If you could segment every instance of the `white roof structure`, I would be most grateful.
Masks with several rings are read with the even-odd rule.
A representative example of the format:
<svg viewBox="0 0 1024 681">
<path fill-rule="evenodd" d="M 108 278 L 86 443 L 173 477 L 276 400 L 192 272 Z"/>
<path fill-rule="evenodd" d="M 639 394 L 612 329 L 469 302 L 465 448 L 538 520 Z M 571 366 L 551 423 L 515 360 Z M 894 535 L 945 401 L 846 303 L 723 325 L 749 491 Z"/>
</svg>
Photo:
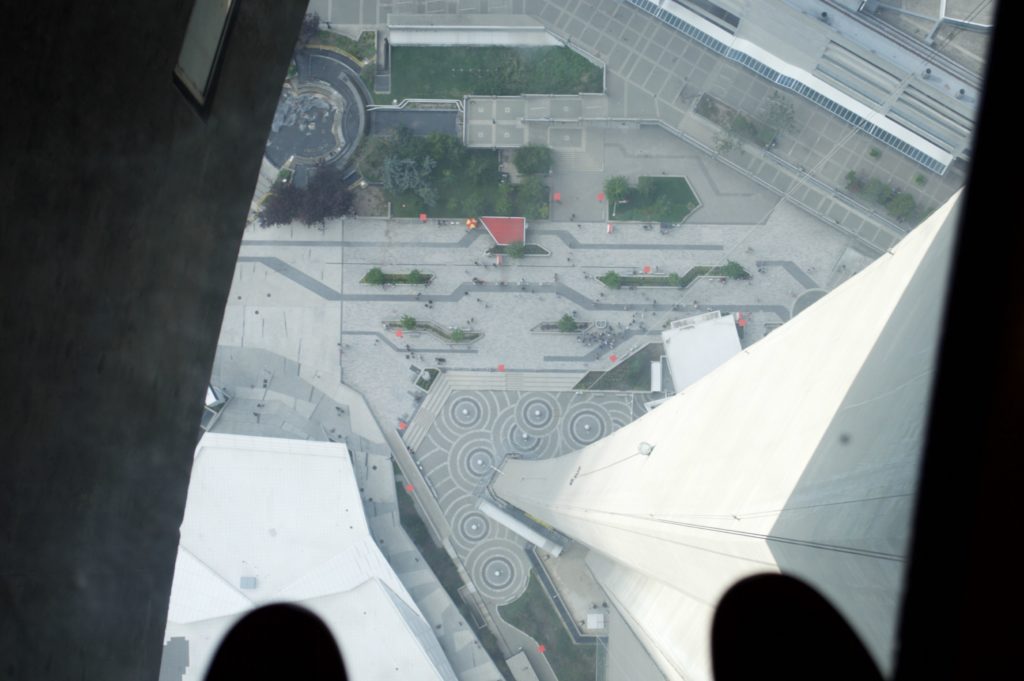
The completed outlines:
<svg viewBox="0 0 1024 681">
<path fill-rule="evenodd" d="M 174 636 L 187 638 L 189 665 L 183 680 L 202 679 L 221 639 L 239 618 L 258 605 L 274 602 L 296 602 L 317 614 L 334 634 L 352 679 L 414 679 L 455 681 L 455 676 L 431 629 L 370 535 L 347 448 L 342 444 L 206 433 L 196 449 L 171 593 L 165 642 Z"/>
<path fill-rule="evenodd" d="M 922 445 L 956 222 L 956 195 L 891 250 L 795 318 L 656 409 L 589 446 L 563 456 L 542 460 L 507 459 L 493 486 L 499 496 L 593 549 L 586 560 L 598 581 L 669 680 L 712 679 L 710 633 L 717 602 L 735 583 L 754 574 L 783 573 L 804 581 L 831 602 L 863 642 L 884 675 L 892 672 Z M 641 442 L 654 445 L 649 456 L 631 455 Z"/>
<path fill-rule="evenodd" d="M 714 370 L 742 350 L 734 320 L 730 315 L 722 316 L 719 310 L 709 312 L 675 321 L 661 334 L 675 391 L 680 392 Z"/>
</svg>

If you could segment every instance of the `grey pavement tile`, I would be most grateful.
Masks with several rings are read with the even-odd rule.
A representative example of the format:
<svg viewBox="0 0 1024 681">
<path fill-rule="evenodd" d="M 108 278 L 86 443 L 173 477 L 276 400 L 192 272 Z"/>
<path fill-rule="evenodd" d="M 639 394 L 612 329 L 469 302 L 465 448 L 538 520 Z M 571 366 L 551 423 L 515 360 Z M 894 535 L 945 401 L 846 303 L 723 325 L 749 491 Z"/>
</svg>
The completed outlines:
<svg viewBox="0 0 1024 681">
<path fill-rule="evenodd" d="M 659 68 L 655 68 L 644 85 L 644 88 L 656 95 L 659 93 L 668 76 L 667 72 Z"/>
<path fill-rule="evenodd" d="M 640 34 L 631 29 L 627 28 L 620 37 L 621 42 L 635 49 L 636 49 L 642 46 L 640 39 Z"/>
<path fill-rule="evenodd" d="M 641 58 L 634 65 L 629 75 L 630 83 L 636 85 L 643 83 L 648 78 L 655 67 L 653 63 L 648 60 Z"/>
<path fill-rule="evenodd" d="M 644 47 L 643 52 L 644 56 L 655 63 L 659 62 L 665 51 L 665 47 L 657 42 L 651 41 Z"/>
<path fill-rule="evenodd" d="M 630 52 L 629 48 L 616 41 L 611 50 L 608 54 L 607 61 L 608 68 L 612 70 L 620 70 Z"/>
<path fill-rule="evenodd" d="M 590 27 L 584 29 L 582 34 L 578 40 L 585 46 L 592 49 L 596 47 L 598 40 L 601 36 L 601 34 L 597 29 Z"/>
<path fill-rule="evenodd" d="M 538 13 L 539 18 L 544 22 L 552 25 L 561 13 L 561 9 L 553 3 L 545 3 Z"/>
<path fill-rule="evenodd" d="M 598 30 L 603 31 L 610 21 L 610 17 L 605 13 L 601 11 L 594 11 L 590 18 L 590 25 Z"/>
<path fill-rule="evenodd" d="M 585 23 L 580 19 L 574 16 L 566 15 L 562 15 L 570 18 L 560 26 L 569 36 L 578 39 L 585 29 Z"/>
<path fill-rule="evenodd" d="M 603 59 L 607 59 L 609 54 L 619 45 L 609 36 L 602 33 L 601 36 L 597 42 L 596 49 L 598 53 Z"/>
</svg>

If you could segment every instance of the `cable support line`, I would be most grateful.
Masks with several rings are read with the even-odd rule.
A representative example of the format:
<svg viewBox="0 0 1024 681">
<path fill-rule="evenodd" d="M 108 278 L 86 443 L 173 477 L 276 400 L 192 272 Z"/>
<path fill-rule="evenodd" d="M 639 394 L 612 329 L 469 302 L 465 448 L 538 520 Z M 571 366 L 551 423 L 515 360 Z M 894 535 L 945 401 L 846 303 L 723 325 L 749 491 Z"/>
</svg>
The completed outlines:
<svg viewBox="0 0 1024 681">
<path fill-rule="evenodd" d="M 710 532 L 786 544 L 825 551 L 854 555 L 896 562 L 905 562 L 904 556 L 883 552 L 785 537 L 776 535 L 683 522 L 652 515 L 604 511 L 563 504 L 549 504 L 548 507 L 554 510 L 569 509 L 588 513 L 587 522 L 688 547 L 701 550 L 706 550 L 674 539 L 643 533 L 634 528 L 625 528 L 611 523 L 594 520 L 593 514 L 622 517 Z M 731 554 L 709 550 L 713 553 L 737 557 Z"/>
</svg>

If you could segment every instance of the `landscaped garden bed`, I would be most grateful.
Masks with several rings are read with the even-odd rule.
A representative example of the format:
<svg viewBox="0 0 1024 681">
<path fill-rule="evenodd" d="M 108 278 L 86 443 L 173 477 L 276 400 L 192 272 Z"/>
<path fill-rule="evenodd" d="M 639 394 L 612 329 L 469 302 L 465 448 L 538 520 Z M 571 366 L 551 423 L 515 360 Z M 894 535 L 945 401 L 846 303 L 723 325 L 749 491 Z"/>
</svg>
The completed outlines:
<svg viewBox="0 0 1024 681">
<path fill-rule="evenodd" d="M 596 670 L 596 646 L 592 644 L 578 644 L 574 643 L 554 606 L 535 575 L 531 573 L 527 587 L 523 594 L 513 602 L 498 607 L 499 614 L 505 621 L 525 633 L 544 646 L 544 653 L 559 681 L 594 681 Z"/>
<path fill-rule="evenodd" d="M 609 204 L 613 206 L 613 217 L 620 221 L 641 221 L 671 223 L 679 223 L 699 207 L 699 201 L 686 180 L 681 177 L 652 177 L 642 176 L 635 187 L 630 186 L 623 177 L 611 178 L 605 186 L 605 192 L 608 198 Z"/>
<path fill-rule="evenodd" d="M 396 46 L 391 49 L 392 98 L 401 101 L 406 98 L 459 99 L 466 95 L 577 94 L 585 92 L 601 92 L 603 85 L 602 70 L 568 47 L 530 47 Z"/>
<path fill-rule="evenodd" d="M 394 217 L 417 217 L 421 214 L 444 217 L 466 217 L 486 215 L 522 216 L 528 219 L 546 219 L 549 213 L 550 197 L 549 189 L 540 176 L 527 176 L 518 184 L 502 183 L 499 168 L 498 154 L 495 150 L 466 148 L 457 137 L 438 134 L 414 137 L 408 129 L 401 129 L 392 135 L 366 137 L 358 153 L 357 167 L 367 181 L 380 184 Z"/>
<path fill-rule="evenodd" d="M 685 288 L 698 278 L 702 276 L 723 277 L 735 279 L 749 279 L 751 275 L 739 264 L 733 261 L 729 261 L 726 265 L 717 267 L 703 266 L 697 266 L 690 269 L 686 274 L 681 276 L 675 273 L 646 275 L 621 275 L 611 270 L 597 279 L 610 288 L 617 289 L 624 287 L 658 287 Z"/>
<path fill-rule="evenodd" d="M 593 322 L 585 322 L 577 321 L 569 314 L 563 316 L 560 320 L 551 322 L 542 322 L 531 329 L 532 332 L 543 333 L 576 333 L 584 331 L 593 326 Z"/>
<path fill-rule="evenodd" d="M 426 368 L 416 380 L 416 385 L 425 391 L 428 391 L 440 373 L 439 369 L 433 368 Z"/>
<path fill-rule="evenodd" d="M 400 320 L 383 322 L 387 330 L 426 331 L 448 342 L 455 343 L 471 343 L 482 337 L 483 333 L 459 328 L 448 329 L 429 321 L 417 320 L 411 316 L 407 315 Z"/>
<path fill-rule="evenodd" d="M 375 285 L 399 284 L 422 285 L 428 284 L 433 280 L 434 275 L 421 272 L 415 269 L 407 273 L 385 273 L 379 268 L 372 268 L 360 281 L 360 283 Z"/>
<path fill-rule="evenodd" d="M 901 222 L 905 221 L 918 222 L 927 214 L 926 210 L 918 206 L 912 195 L 891 186 L 874 177 L 863 176 L 852 170 L 846 174 L 846 187 L 847 191 L 881 207 L 893 218 Z"/>
<path fill-rule="evenodd" d="M 650 343 L 627 358 L 608 371 L 590 371 L 574 386 L 573 390 L 600 390 L 649 392 L 651 390 L 650 363 L 659 360 L 663 354 L 663 345 L 659 343 Z"/>
<path fill-rule="evenodd" d="M 504 254 L 514 258 L 526 256 L 548 256 L 552 253 L 546 249 L 536 244 L 525 244 L 522 248 L 521 252 L 516 256 L 513 245 L 497 245 L 493 246 L 486 251 L 488 255 L 493 255 Z"/>
</svg>

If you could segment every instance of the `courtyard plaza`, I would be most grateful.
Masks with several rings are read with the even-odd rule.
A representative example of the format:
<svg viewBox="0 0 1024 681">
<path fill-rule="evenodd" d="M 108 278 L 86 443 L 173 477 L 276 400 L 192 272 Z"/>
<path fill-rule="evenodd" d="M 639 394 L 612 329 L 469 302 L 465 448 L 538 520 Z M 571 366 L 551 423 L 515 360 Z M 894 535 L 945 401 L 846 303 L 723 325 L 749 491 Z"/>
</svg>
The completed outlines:
<svg viewBox="0 0 1024 681">
<path fill-rule="evenodd" d="M 606 88 L 600 114 L 620 123 L 582 121 L 562 131 L 563 124 L 517 124 L 501 123 L 500 132 L 469 127 L 471 145 L 475 130 L 494 143 L 516 144 L 516 138 L 553 145 L 589 164 L 585 138 L 597 128 L 619 125 L 634 129 L 639 122 L 656 123 L 709 156 L 716 156 L 715 141 L 719 128 L 694 112 L 697 101 L 704 92 L 747 114 L 757 115 L 760 104 L 775 88 L 754 73 L 714 53 L 625 2 L 613 0 L 411 0 L 348 2 L 336 0 L 314 0 L 309 7 L 328 22 L 385 30 L 389 14 L 527 14 L 540 20 L 551 34 L 606 65 Z M 751 145 L 721 155 L 722 162 L 778 193 L 787 193 L 842 231 L 855 236 L 879 253 L 895 244 L 912 224 L 896 223 L 877 206 L 846 195 L 846 174 L 851 170 L 870 175 L 913 196 L 927 212 L 943 202 L 964 184 L 966 165 L 958 160 L 940 177 L 893 150 L 883 148 L 880 162 L 869 153 L 880 143 L 812 103 L 787 95 L 794 107 L 796 132 L 779 135 L 777 146 L 770 153 Z"/>
</svg>

